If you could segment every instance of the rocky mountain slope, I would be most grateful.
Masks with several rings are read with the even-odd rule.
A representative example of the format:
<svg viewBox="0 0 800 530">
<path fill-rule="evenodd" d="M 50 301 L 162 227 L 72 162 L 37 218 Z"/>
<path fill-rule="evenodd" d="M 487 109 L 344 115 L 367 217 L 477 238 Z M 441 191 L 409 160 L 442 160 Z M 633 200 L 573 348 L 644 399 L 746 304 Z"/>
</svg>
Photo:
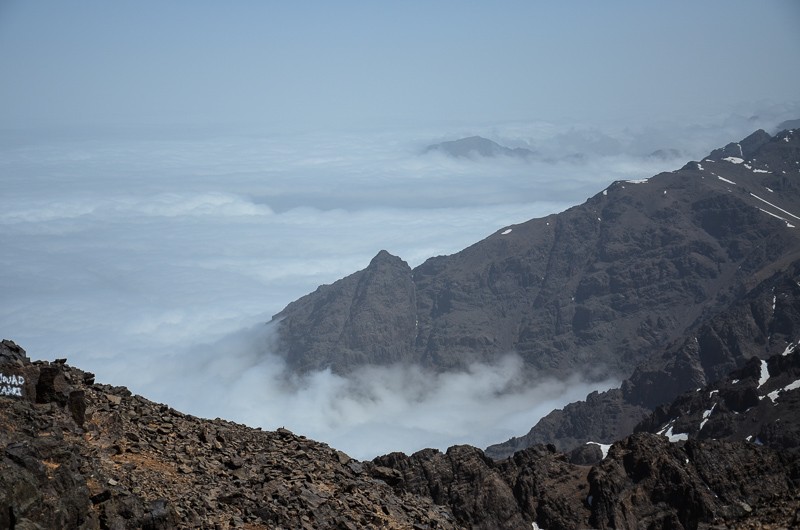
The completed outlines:
<svg viewBox="0 0 800 530">
<path fill-rule="evenodd" d="M 171 528 L 285 528 L 298 529 L 337 528 L 354 530 L 364 528 L 457 528 L 449 511 L 422 497 L 398 494 L 364 470 L 364 465 L 327 446 L 283 430 L 267 432 L 220 420 L 202 420 L 132 394 L 127 389 L 94 383 L 94 376 L 63 363 L 30 362 L 23 350 L 9 340 L 0 343 L 0 371 L 4 387 L 13 391 L 0 397 L 0 528 L 166 529 Z"/>
<path fill-rule="evenodd" d="M 562 213 L 504 228 L 457 254 L 432 258 L 413 270 L 403 261 L 382 250 L 366 268 L 295 301 L 274 317 L 279 329 L 279 349 L 297 371 L 328 368 L 342 374 L 361 364 L 418 363 L 439 371 L 459 367 L 476 360 L 489 361 L 511 351 L 519 353 L 533 372 L 559 377 L 580 373 L 590 378 L 612 375 L 626 381 L 621 389 L 588 397 L 593 406 L 565 409 L 546 419 L 535 434 L 493 449 L 492 456 L 501 456 L 532 443 L 553 442 L 562 450 L 596 436 L 609 441 L 629 432 L 645 414 L 688 388 L 706 384 L 754 356 L 767 357 L 793 339 L 794 315 L 787 322 L 765 310 L 770 282 L 790 282 L 800 250 L 800 135 L 790 130 L 771 136 L 762 130 L 672 172 L 635 182 L 618 181 L 582 204 Z"/>
<path fill-rule="evenodd" d="M 93 375 L 58 361 L 33 363 L 13 341 L 0 344 L 0 528 L 170 529 L 175 528 L 316 528 L 474 529 L 669 528 L 784 528 L 800 524 L 800 463 L 796 447 L 783 443 L 784 436 L 766 436 L 763 442 L 713 440 L 707 435 L 719 431 L 725 413 L 772 401 L 787 418 L 795 418 L 800 397 L 800 352 L 768 360 L 769 380 L 757 361 L 717 389 L 702 389 L 696 397 L 720 396 L 710 415 L 703 414 L 703 437 L 677 434 L 681 425 L 696 429 L 695 409 L 709 403 L 680 401 L 659 411 L 634 434 L 606 448 L 604 455 L 593 445 L 594 456 L 559 453 L 554 446 L 537 445 L 497 462 L 475 447 L 454 446 L 445 453 L 429 449 L 408 456 L 397 452 L 366 462 L 355 461 L 340 451 L 282 429 L 271 433 L 220 420 L 203 420 L 136 396 L 125 389 L 96 383 Z M 755 402 L 749 394 L 758 384 Z M 651 427 L 662 434 L 643 432 Z"/>
</svg>

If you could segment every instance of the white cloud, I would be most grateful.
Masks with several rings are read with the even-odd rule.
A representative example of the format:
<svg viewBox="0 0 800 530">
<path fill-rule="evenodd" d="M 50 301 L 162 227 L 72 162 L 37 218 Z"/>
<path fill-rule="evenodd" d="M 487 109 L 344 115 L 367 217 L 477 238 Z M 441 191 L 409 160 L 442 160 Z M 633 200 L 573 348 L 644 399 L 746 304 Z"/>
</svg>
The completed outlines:
<svg viewBox="0 0 800 530">
<path fill-rule="evenodd" d="M 584 396 L 591 388 L 574 381 L 567 385 L 544 381 L 514 389 L 513 397 L 494 397 L 495 388 L 514 381 L 513 359 L 495 366 L 475 366 L 469 374 L 429 375 L 412 368 L 361 372 L 349 381 L 324 373 L 290 387 L 280 386 L 282 368 L 277 357 L 257 357 L 244 346 L 253 342 L 252 333 L 236 332 L 267 320 L 292 300 L 366 266 L 378 250 L 385 249 L 416 265 L 431 256 L 455 252 L 504 227 L 556 212 L 599 192 L 615 180 L 644 178 L 683 164 L 640 157 L 651 147 L 693 149 L 694 158 L 751 132 L 751 120 L 725 120 L 723 139 L 709 127 L 673 126 L 674 137 L 652 125 L 640 135 L 629 130 L 582 133 L 580 127 L 521 123 L 454 130 L 403 131 L 344 136 L 308 135 L 289 137 L 246 135 L 41 140 L 2 144 L 0 160 L 4 201 L 0 216 L 0 293 L 0 329 L 4 338 L 16 340 L 35 358 L 67 357 L 76 366 L 96 372 L 100 381 L 123 385 L 178 406 L 207 407 L 194 413 L 247 419 L 268 426 L 286 425 L 359 453 L 380 437 L 410 448 L 416 443 L 495 442 L 527 430 L 535 417 L 558 403 Z M 536 147 L 547 160 L 525 162 L 513 159 L 459 160 L 420 154 L 426 143 L 477 133 L 511 145 Z M 577 138 L 604 138 L 600 150 L 588 148 L 581 159 L 563 159 L 569 152 L 554 141 L 575 133 Z M 193 375 L 178 385 L 164 377 L 147 379 L 161 372 Z M 424 398 L 409 396 L 400 389 L 415 388 Z M 678 137 L 683 144 L 664 143 L 662 139 Z M 452 423 L 433 420 L 443 415 L 454 418 Z M 264 416 L 270 402 L 274 416 Z M 613 143 L 619 152 L 605 152 Z"/>
</svg>

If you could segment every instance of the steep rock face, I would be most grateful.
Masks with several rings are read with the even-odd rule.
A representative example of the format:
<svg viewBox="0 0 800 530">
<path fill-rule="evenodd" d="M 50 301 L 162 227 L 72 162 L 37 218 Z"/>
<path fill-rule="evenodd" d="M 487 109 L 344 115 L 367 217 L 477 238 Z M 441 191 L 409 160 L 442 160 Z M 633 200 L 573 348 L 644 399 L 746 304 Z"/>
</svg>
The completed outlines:
<svg viewBox="0 0 800 530">
<path fill-rule="evenodd" d="M 629 378 L 623 381 L 621 388 L 591 395 L 584 401 L 574 403 L 547 415 L 525 435 L 487 448 L 486 452 L 494 458 L 503 458 L 522 448 L 539 443 L 553 443 L 561 450 L 567 451 L 589 440 L 606 443 L 625 437 L 654 408 L 667 403 L 681 393 L 697 389 L 722 378 L 726 373 L 762 358 L 781 354 L 800 337 L 800 261 L 796 261 L 737 297 L 727 309 L 689 329 L 686 338 L 665 349 L 662 354 L 640 364 Z"/>
<path fill-rule="evenodd" d="M 280 345 L 292 367 L 301 371 L 331 367 L 336 371 L 346 371 L 353 367 L 366 364 L 387 364 L 414 361 L 414 339 L 416 332 L 416 298 L 411 269 L 406 262 L 382 250 L 371 262 L 367 268 L 333 284 L 322 286 L 315 292 L 292 303 L 273 318 L 281 321 Z"/>
<path fill-rule="evenodd" d="M 558 377 L 573 374 L 630 376 L 634 367 L 681 340 L 697 321 L 720 313 L 753 284 L 784 268 L 800 247 L 800 234 L 790 226 L 795 212 L 800 212 L 800 186 L 795 162 L 800 161 L 800 136 L 788 131 L 771 138 L 761 130 L 743 141 L 673 173 L 664 173 L 642 183 L 618 182 L 586 202 L 563 213 L 505 228 L 455 255 L 432 258 L 412 271 L 395 272 L 394 288 L 379 290 L 371 300 L 357 298 L 356 290 L 375 265 L 294 302 L 278 315 L 282 351 L 297 368 L 332 366 L 344 372 L 360 363 L 419 362 L 440 369 L 459 367 L 475 360 L 488 360 L 513 350 L 521 355 L 531 369 Z M 359 320 L 358 307 L 370 308 L 364 313 L 376 318 Z M 726 149 L 751 158 L 728 156 Z"/>
</svg>

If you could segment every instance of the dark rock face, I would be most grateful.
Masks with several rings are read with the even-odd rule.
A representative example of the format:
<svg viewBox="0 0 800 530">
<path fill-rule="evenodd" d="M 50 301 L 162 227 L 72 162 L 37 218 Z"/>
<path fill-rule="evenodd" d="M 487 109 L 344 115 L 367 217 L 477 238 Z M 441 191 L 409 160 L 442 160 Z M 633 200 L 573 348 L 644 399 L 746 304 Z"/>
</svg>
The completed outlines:
<svg viewBox="0 0 800 530">
<path fill-rule="evenodd" d="M 640 364 L 629 378 L 622 382 L 622 388 L 588 396 L 586 401 L 571 404 L 546 416 L 525 435 L 487 448 L 487 453 L 496 458 L 505 457 L 517 450 L 538 443 L 555 443 L 559 449 L 567 451 L 589 440 L 609 443 L 632 432 L 638 421 L 645 418 L 653 408 L 668 402 L 681 393 L 695 390 L 723 377 L 725 373 L 752 362 L 759 363 L 758 358 L 782 353 L 800 337 L 800 260 L 763 281 L 736 299 L 727 309 L 689 329 L 688 337 L 668 348 L 660 355 Z M 739 395 L 739 399 L 752 401 L 752 396 Z"/>
<path fill-rule="evenodd" d="M 788 216 L 753 196 L 770 194 L 771 203 L 787 211 L 800 211 L 800 180 L 776 173 L 797 155 L 800 136 L 772 137 L 761 131 L 736 144 L 773 172 L 726 161 L 705 162 L 704 169 L 690 169 L 659 175 L 642 184 L 618 182 L 585 203 L 562 213 L 505 229 L 452 256 L 432 258 L 410 272 L 403 266 L 380 268 L 375 262 L 391 261 L 382 253 L 365 269 L 292 303 L 278 315 L 282 350 L 297 367 L 333 366 L 344 371 L 360 363 L 417 362 L 446 369 L 516 351 L 538 372 L 561 376 L 581 372 L 630 376 L 632 368 L 682 338 L 697 321 L 725 309 L 754 278 L 764 278 L 786 266 L 786 259 L 800 248 L 798 232 L 760 209 Z M 368 289 L 369 279 L 378 273 L 385 288 Z"/>
<path fill-rule="evenodd" d="M 367 364 L 388 364 L 412 361 L 416 328 L 416 292 L 411 270 L 406 262 L 382 250 L 371 262 L 367 268 L 333 284 L 322 286 L 315 292 L 292 303 L 273 318 L 281 321 L 281 346 L 291 366 L 301 371 L 331 367 L 336 371 L 346 371 L 352 367 Z M 329 352 L 337 352 L 334 357 Z"/>
<path fill-rule="evenodd" d="M 501 145 L 491 140 L 477 136 L 473 136 L 453 141 L 448 141 L 428 146 L 424 152 L 441 152 L 451 156 L 459 158 L 508 156 L 513 157 L 526 158 L 534 156 L 535 152 L 525 148 L 509 148 Z"/>
<path fill-rule="evenodd" d="M 533 521 L 541 528 L 556 529 L 589 528 L 612 529 L 666 528 L 693 529 L 712 526 L 746 528 L 756 524 L 791 526 L 800 522 L 796 514 L 800 505 L 797 456 L 752 444 L 717 441 L 690 441 L 686 443 L 670 443 L 665 437 L 651 434 L 636 434 L 614 444 L 604 459 L 593 467 L 572 464 L 552 447 L 537 446 L 515 453 L 513 457 L 499 462 L 487 458 L 477 448 L 453 447 L 444 454 L 429 449 L 410 456 L 396 453 L 377 458 L 368 469 L 375 477 L 388 483 L 399 493 L 423 496 L 451 509 L 459 525 L 468 528 L 514 529 L 530 528 Z"/>
<path fill-rule="evenodd" d="M 374 262 L 366 269 L 302 298 L 277 315 L 281 350 L 298 370 L 330 366 L 343 373 L 363 363 L 412 362 L 444 371 L 516 351 L 536 373 L 564 378 L 578 373 L 592 379 L 612 375 L 624 381 L 621 391 L 612 391 L 548 417 L 528 435 L 487 450 L 495 458 L 535 443 L 553 443 L 563 451 L 590 440 L 607 443 L 624 435 L 652 409 L 684 391 L 713 381 L 755 356 L 767 357 L 794 339 L 800 312 L 791 302 L 800 248 L 799 216 L 800 212 L 800 135 L 788 130 L 773 136 L 761 130 L 675 172 L 660 174 L 643 183 L 617 182 L 583 204 L 556 215 L 508 227 L 454 255 L 431 258 L 408 274 L 407 268 L 392 268 L 395 288 L 382 290 L 371 302 L 357 296 L 357 286 L 377 268 Z M 771 310 L 772 287 L 791 296 L 779 298 L 776 312 Z"/>
</svg>

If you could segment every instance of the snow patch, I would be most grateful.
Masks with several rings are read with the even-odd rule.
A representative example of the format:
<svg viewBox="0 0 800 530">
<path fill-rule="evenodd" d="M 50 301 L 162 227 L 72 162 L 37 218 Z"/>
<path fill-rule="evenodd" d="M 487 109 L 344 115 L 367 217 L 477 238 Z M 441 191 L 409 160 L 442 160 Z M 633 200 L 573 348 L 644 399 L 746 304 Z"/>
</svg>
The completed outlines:
<svg viewBox="0 0 800 530">
<path fill-rule="evenodd" d="M 712 405 L 711 409 L 704 411 L 702 420 L 699 427 L 699 430 L 702 430 L 707 421 L 714 409 L 716 405 L 716 404 Z"/>
<path fill-rule="evenodd" d="M 719 392 L 719 390 L 713 390 L 709 392 L 709 398 L 710 398 L 715 394 Z"/>
<path fill-rule="evenodd" d="M 688 440 L 688 434 L 686 433 L 673 434 L 673 425 L 675 420 L 672 420 L 657 433 L 659 435 L 666 436 L 670 442 L 684 441 Z"/>
<path fill-rule="evenodd" d="M 759 388 L 765 384 L 769 380 L 770 376 L 768 368 L 768 364 L 766 360 L 761 360 L 761 371 L 759 381 L 757 388 Z"/>
<path fill-rule="evenodd" d="M 647 183 L 649 179 L 645 178 L 647 179 L 629 180 L 628 180 L 623 181 L 629 183 L 634 184 L 640 184 Z"/>
<path fill-rule="evenodd" d="M 792 343 L 788 344 L 784 351 L 781 355 L 786 356 L 794 352 L 796 345 L 795 343 Z"/>
<path fill-rule="evenodd" d="M 604 444 L 592 441 L 586 442 L 586 446 L 587 445 L 591 444 L 596 445 L 600 448 L 602 455 L 603 459 L 604 458 L 606 457 L 611 446 L 611 444 Z"/>
<path fill-rule="evenodd" d="M 771 188 L 767 187 L 765 187 L 766 190 L 771 193 L 775 193 L 774 192 Z"/>
<path fill-rule="evenodd" d="M 730 156 L 732 157 L 726 157 L 722 160 L 727 161 L 734 164 L 740 164 L 744 162 L 744 158 L 734 157 Z"/>
<path fill-rule="evenodd" d="M 744 167 L 748 169 L 751 169 L 752 171 L 752 166 L 748 164 L 744 163 L 746 164 L 743 164 Z"/>
<path fill-rule="evenodd" d="M 697 168 L 698 170 L 703 171 L 704 169 L 700 163 L 697 163 Z"/>
<path fill-rule="evenodd" d="M 768 170 L 758 169 L 754 169 L 753 172 L 756 173 L 769 173 L 769 171 Z"/>
<path fill-rule="evenodd" d="M 759 200 L 780 211 L 795 218 L 796 219 L 800 220 L 800 217 L 797 216 L 775 205 L 756 195 L 752 193 L 749 195 Z"/>
<path fill-rule="evenodd" d="M 605 196 L 609 195 L 608 194 L 608 190 L 606 189 L 604 190 L 603 190 L 602 194 Z"/>
<path fill-rule="evenodd" d="M 717 176 L 718 179 L 725 182 L 733 185 L 737 185 L 736 183 L 723 177 L 719 176 Z"/>
<path fill-rule="evenodd" d="M 512 230 L 513 229 L 509 228 L 500 233 L 502 234 L 500 235 L 506 235 L 512 232 Z"/>
<path fill-rule="evenodd" d="M 782 390 L 784 391 L 788 391 L 793 390 L 800 388 L 800 379 L 799 379 L 785 386 Z"/>
<path fill-rule="evenodd" d="M 731 384 L 736 384 L 740 381 L 739 379 L 735 379 L 731 381 Z"/>
</svg>

